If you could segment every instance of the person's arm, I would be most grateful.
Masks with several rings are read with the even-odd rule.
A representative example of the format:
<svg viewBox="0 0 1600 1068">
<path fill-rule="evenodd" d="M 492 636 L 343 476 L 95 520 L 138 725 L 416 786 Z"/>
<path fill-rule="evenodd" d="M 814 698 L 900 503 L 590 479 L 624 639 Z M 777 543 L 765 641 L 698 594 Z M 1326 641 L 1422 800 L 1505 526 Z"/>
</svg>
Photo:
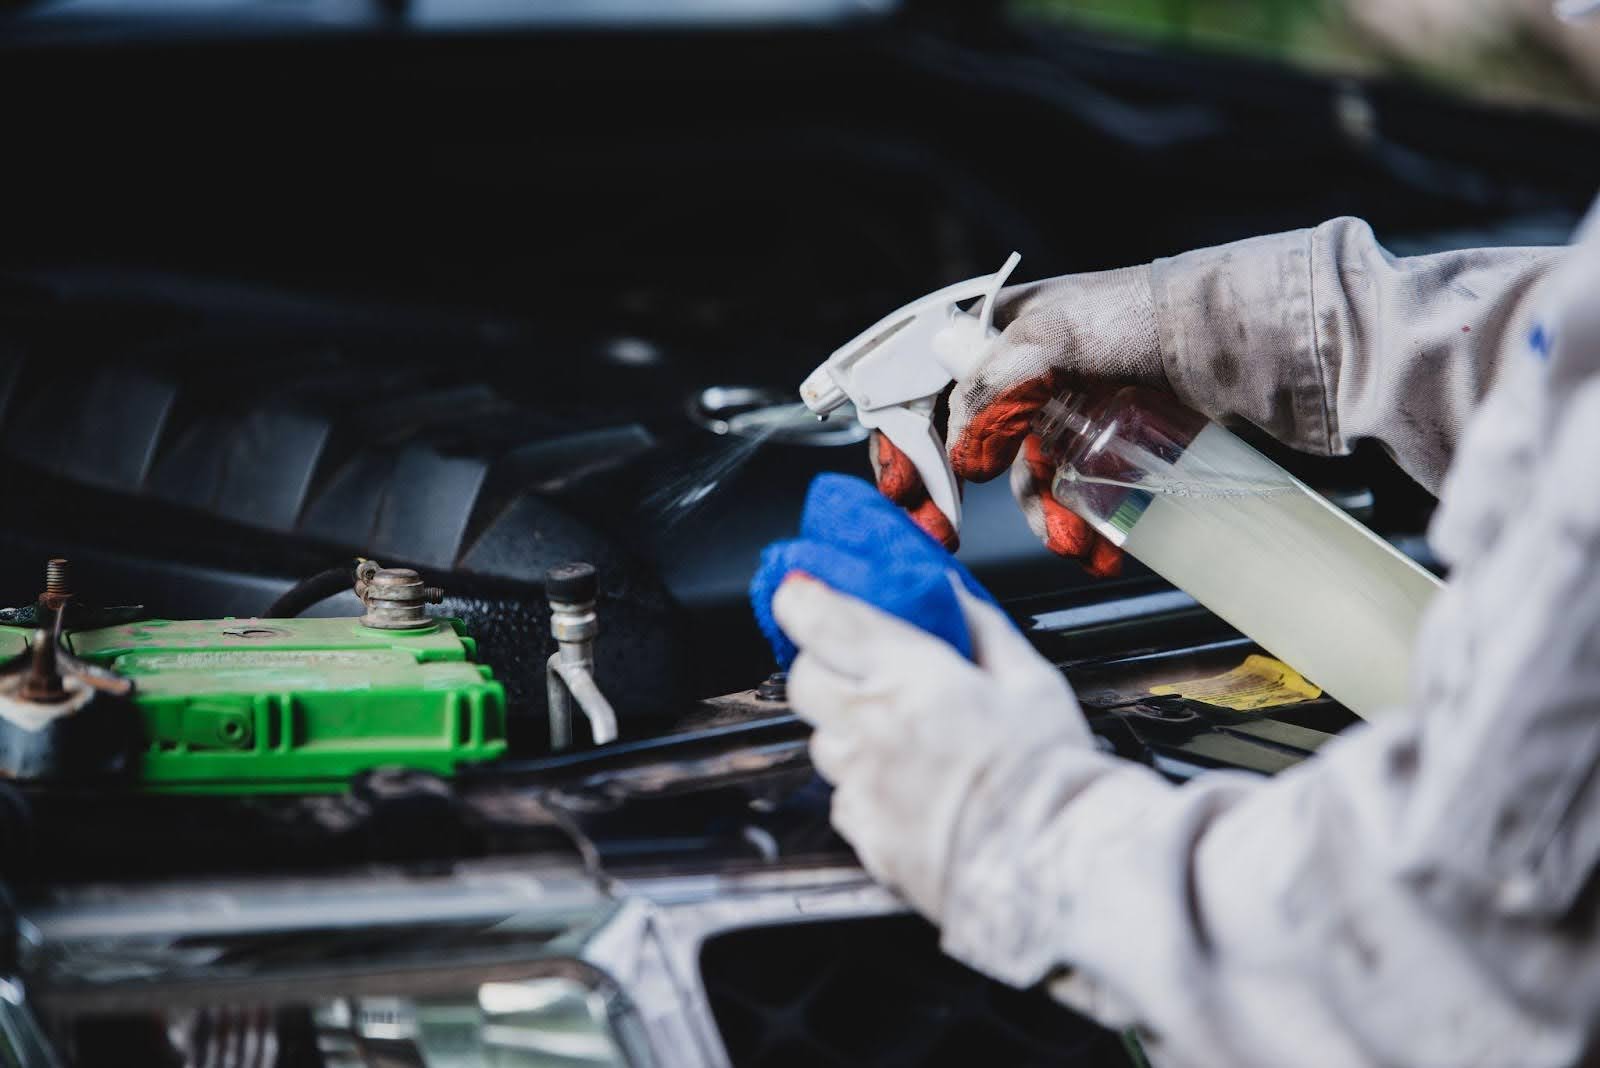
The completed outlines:
<svg viewBox="0 0 1600 1068">
<path fill-rule="evenodd" d="M 1119 553 L 1047 494 L 1051 467 L 1028 441 L 1032 416 L 1045 401 L 1084 381 L 1135 382 L 1167 388 L 1198 411 L 1226 422 L 1252 422 L 1291 446 L 1319 454 L 1345 454 L 1362 438 L 1379 439 L 1418 482 L 1436 493 L 1468 412 L 1495 381 L 1502 354 L 1526 341 L 1528 289 L 1565 255 L 1562 248 L 1482 249 L 1396 259 L 1379 246 L 1366 222 L 1343 217 L 1309 229 L 1242 241 L 1129 268 L 1054 278 L 1003 290 L 995 314 L 1002 334 L 984 360 L 951 391 L 947 446 L 957 476 L 981 483 L 1011 468 L 1013 488 L 1030 526 L 1054 553 L 1081 559 L 1097 575 L 1115 572 Z M 871 457 L 879 488 L 936 538 L 953 548 L 955 531 L 929 500 L 909 459 L 875 435 Z"/>
<path fill-rule="evenodd" d="M 1418 646 L 1412 713 L 1348 732 L 1313 759 L 1271 780 L 1211 772 L 1176 788 L 1148 769 L 1094 750 L 1060 678 L 992 608 L 964 597 L 976 658 L 968 662 L 922 631 L 815 583 L 785 582 L 773 607 L 801 650 L 789 683 L 794 707 L 818 727 L 812 745 L 818 769 L 836 783 L 833 819 L 869 869 L 941 925 L 945 949 L 975 967 L 1020 987 L 1048 980 L 1060 998 L 1112 1025 L 1137 1024 L 1169 1064 L 1572 1064 L 1590 1041 L 1600 990 L 1600 607 L 1600 499 L 1588 491 L 1600 445 L 1600 376 L 1574 386 L 1531 471 L 1532 490 L 1485 552 L 1465 561 L 1430 613 Z M 1538 419 L 1541 413 L 1501 407 L 1495 418 Z M 1493 436 L 1498 428 L 1479 423 L 1473 437 Z"/>
<path fill-rule="evenodd" d="M 1505 352 L 1523 347 L 1530 327 L 1529 290 L 1564 256 L 1565 248 L 1476 249 L 1397 259 L 1380 246 L 1366 222 L 1342 217 L 1309 229 L 1254 239 L 1155 261 L 1150 271 L 1163 372 L 1172 390 L 1189 405 L 1215 418 L 1248 420 L 1292 447 L 1319 454 L 1344 454 L 1364 437 L 1381 441 L 1405 470 L 1436 494 L 1467 417 L 1495 382 Z"/>
<path fill-rule="evenodd" d="M 1077 972 L 1059 986 L 1066 999 L 1087 1008 L 1119 1001 L 1181 1055 L 1233 1063 L 1568 1064 L 1588 1043 L 1600 984 L 1600 903 L 1593 891 L 1600 852 L 1600 503 L 1572 487 L 1593 484 L 1593 461 L 1600 447 L 1600 379 L 1592 379 L 1572 401 L 1522 516 L 1440 596 L 1419 644 L 1414 717 L 1392 720 L 1342 739 L 1314 760 L 1268 783 L 1246 785 L 1203 779 L 1182 790 L 1085 754 L 1063 753 L 1053 789 L 1074 778 L 1073 801 L 1026 833 L 1026 854 L 1049 866 L 1059 925 L 1049 940 Z M 998 811 L 985 820 L 975 811 L 955 849 L 993 857 L 1006 846 L 983 829 L 987 822 L 1015 847 L 1020 830 Z M 958 918 L 973 896 L 951 899 L 946 915 Z M 1005 806 L 1028 811 L 1028 785 Z"/>
</svg>

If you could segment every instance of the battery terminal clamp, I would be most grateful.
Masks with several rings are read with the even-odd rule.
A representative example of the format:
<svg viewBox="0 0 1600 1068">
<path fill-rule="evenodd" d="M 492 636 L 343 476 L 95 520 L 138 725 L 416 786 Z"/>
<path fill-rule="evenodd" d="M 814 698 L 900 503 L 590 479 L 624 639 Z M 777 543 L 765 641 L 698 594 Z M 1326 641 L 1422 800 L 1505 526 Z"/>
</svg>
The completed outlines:
<svg viewBox="0 0 1600 1068">
<path fill-rule="evenodd" d="M 137 748 L 131 698 L 134 682 L 104 668 L 83 661 L 66 649 L 63 625 L 75 600 L 68 587 L 67 560 L 56 558 L 48 562 L 45 590 L 36 601 L 35 628 L 21 651 L 0 663 L 0 777 L 11 779 L 57 779 L 120 771 Z"/>
<path fill-rule="evenodd" d="M 441 603 L 444 591 L 438 587 L 426 586 L 417 571 L 407 568 L 385 568 L 372 560 L 361 560 L 355 574 L 354 591 L 366 610 L 360 620 L 363 626 L 383 630 L 413 630 L 432 629 L 438 625 L 426 612 L 425 605 Z"/>
</svg>

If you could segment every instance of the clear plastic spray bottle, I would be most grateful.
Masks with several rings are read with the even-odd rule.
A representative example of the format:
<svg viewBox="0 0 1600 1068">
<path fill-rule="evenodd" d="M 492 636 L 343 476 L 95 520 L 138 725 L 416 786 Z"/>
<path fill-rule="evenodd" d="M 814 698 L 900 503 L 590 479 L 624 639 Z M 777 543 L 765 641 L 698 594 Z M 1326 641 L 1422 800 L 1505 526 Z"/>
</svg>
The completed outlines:
<svg viewBox="0 0 1600 1068">
<path fill-rule="evenodd" d="M 1058 466 L 1053 495 L 1113 541 L 1366 719 L 1406 701 L 1412 645 L 1438 580 L 1235 436 L 1157 390 L 1127 388 L 1078 392 L 1047 405 L 1033 425 Z M 861 424 L 884 433 L 917 468 L 933 502 L 959 531 L 962 513 L 959 485 L 935 422 L 940 398 L 952 381 L 970 381 L 1001 336 L 992 323 L 998 294 L 1020 259 L 1014 252 L 998 272 L 946 287 L 899 308 L 835 351 L 800 385 L 801 400 L 819 417 L 852 402 Z"/>
<path fill-rule="evenodd" d="M 1432 575 L 1219 424 L 1184 407 L 1165 393 L 1140 386 L 1069 394 L 1046 405 L 1033 422 L 1047 456 L 1058 465 L 1052 488 L 1053 496 L 1112 541 L 1368 720 L 1406 700 L 1412 647 L 1424 610 L 1441 583 Z"/>
</svg>

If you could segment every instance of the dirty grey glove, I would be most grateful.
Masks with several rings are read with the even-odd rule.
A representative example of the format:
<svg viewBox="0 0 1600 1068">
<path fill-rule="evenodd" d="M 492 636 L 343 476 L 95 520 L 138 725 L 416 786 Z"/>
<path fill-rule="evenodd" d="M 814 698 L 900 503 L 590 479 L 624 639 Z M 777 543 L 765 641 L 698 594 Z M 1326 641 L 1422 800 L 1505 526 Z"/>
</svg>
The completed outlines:
<svg viewBox="0 0 1600 1068">
<path fill-rule="evenodd" d="M 957 382 L 950 395 L 946 447 L 958 478 L 986 482 L 1010 468 L 1012 490 L 1032 530 L 1053 553 L 1080 560 L 1095 575 L 1112 575 L 1120 568 L 1120 552 L 1049 495 L 1052 466 L 1043 458 L 1031 433 L 1031 420 L 1039 408 L 1076 382 L 1103 380 L 1165 386 L 1148 266 L 1067 276 L 1010 288 L 1001 292 L 993 321 L 1002 334 L 971 375 Z M 870 453 L 879 489 L 907 509 L 923 529 L 951 548 L 957 539 L 949 522 L 930 501 L 911 462 L 888 440 L 875 434 Z"/>
<path fill-rule="evenodd" d="M 1017 974 L 1016 961 L 1004 955 L 1014 939 L 994 943 L 995 958 L 984 957 L 980 948 L 995 921 L 969 900 L 959 915 L 947 914 L 947 897 L 975 862 L 995 868 L 980 877 L 1006 879 L 1022 869 L 996 859 L 968 836 L 988 834 L 987 818 L 1007 808 L 1002 798 L 1026 779 L 1041 754 L 1069 749 L 1102 759 L 1064 676 L 1034 651 L 1001 611 L 954 584 L 973 640 L 975 661 L 965 659 L 948 644 L 912 625 L 803 575 L 785 580 L 772 602 L 775 617 L 801 651 L 790 672 L 789 696 L 795 710 L 816 728 L 810 745 L 816 769 L 835 786 L 831 819 L 874 877 L 902 893 L 919 911 L 944 926 L 946 942 L 968 948 L 968 962 L 1003 977 Z M 1007 912 L 1007 922 L 1023 922 L 1006 893 L 990 904 Z M 1039 902 L 1038 922 L 1049 921 L 1049 903 Z"/>
<path fill-rule="evenodd" d="M 940 927 L 944 952 L 1014 987 L 1049 981 L 1053 996 L 1115 1028 L 1140 1020 L 1139 1004 L 1172 1004 L 1156 1023 L 1177 1022 L 1185 1039 L 1204 1034 L 1204 1049 L 1216 1048 L 1190 986 L 1206 947 L 1193 929 L 1188 880 L 1194 841 L 1218 809 L 1257 786 L 1253 777 L 1212 774 L 1208 786 L 1180 794 L 1151 770 L 1099 751 L 1064 676 L 1035 652 L 999 610 L 954 585 L 975 647 L 972 661 L 922 630 L 804 576 L 790 576 L 773 599 L 775 617 L 801 650 L 790 674 L 792 707 L 815 727 L 811 748 L 816 768 L 835 785 L 831 819 L 871 873 Z M 1130 951 L 1130 932 L 1145 939 Z M 1190 996 L 1162 997 L 1176 987 Z"/>
</svg>

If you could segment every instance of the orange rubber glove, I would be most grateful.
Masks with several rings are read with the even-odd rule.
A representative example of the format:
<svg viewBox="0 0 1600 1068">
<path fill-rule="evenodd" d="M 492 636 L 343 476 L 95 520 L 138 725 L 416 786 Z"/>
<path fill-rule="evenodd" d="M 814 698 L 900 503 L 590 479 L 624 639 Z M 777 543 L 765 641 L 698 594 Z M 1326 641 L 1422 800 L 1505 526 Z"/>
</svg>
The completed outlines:
<svg viewBox="0 0 1600 1068">
<path fill-rule="evenodd" d="M 1066 276 L 1003 290 L 996 307 L 995 324 L 1002 333 L 969 377 L 951 386 L 945 444 L 955 473 L 960 480 L 987 481 L 1010 468 L 1012 491 L 1030 527 L 1051 552 L 1080 561 L 1091 574 L 1104 577 L 1120 572 L 1122 552 L 1049 494 L 1054 466 L 1044 459 L 1030 425 L 1041 405 L 1067 391 L 1074 381 L 1106 379 L 1166 387 L 1148 265 L 1104 272 Z M 934 538 L 953 550 L 960 540 L 950 520 L 930 501 L 921 479 L 905 454 L 876 431 L 868 447 L 877 486 Z"/>
</svg>

